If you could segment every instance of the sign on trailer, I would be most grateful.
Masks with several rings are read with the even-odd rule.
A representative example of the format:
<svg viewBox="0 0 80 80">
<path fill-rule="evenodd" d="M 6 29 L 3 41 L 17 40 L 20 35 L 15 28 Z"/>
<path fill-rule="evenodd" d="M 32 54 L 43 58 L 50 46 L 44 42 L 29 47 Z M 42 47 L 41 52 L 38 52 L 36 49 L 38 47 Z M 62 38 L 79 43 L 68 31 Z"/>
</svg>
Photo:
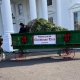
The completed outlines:
<svg viewBox="0 0 80 80">
<path fill-rule="evenodd" d="M 44 44 L 56 44 L 56 34 L 51 34 L 53 35 L 34 35 L 33 38 L 33 42 L 35 45 Z"/>
</svg>

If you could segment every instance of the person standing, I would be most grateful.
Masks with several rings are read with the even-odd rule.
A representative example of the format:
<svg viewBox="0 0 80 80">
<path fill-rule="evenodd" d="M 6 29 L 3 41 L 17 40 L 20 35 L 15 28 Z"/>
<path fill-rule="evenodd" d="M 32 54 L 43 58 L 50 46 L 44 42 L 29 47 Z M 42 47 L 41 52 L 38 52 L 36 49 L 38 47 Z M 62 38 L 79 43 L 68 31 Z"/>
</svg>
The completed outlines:
<svg viewBox="0 0 80 80">
<path fill-rule="evenodd" d="M 22 23 L 18 24 L 20 25 L 20 28 L 19 33 L 25 33 L 26 31 L 25 25 Z"/>
<path fill-rule="evenodd" d="M 20 28 L 19 33 L 24 33 L 28 32 L 26 29 L 25 25 L 22 23 L 18 24 L 20 25 Z M 29 52 L 27 49 L 26 52 Z"/>
</svg>

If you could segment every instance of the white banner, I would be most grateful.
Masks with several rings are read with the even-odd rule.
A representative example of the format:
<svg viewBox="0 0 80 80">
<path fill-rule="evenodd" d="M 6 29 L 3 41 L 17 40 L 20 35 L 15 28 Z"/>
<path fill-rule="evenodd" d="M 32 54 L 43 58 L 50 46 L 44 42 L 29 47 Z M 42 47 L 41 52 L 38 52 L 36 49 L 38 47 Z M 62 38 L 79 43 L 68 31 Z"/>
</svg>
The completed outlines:
<svg viewBox="0 0 80 80">
<path fill-rule="evenodd" d="M 33 38 L 33 43 L 37 45 L 40 44 L 56 44 L 56 35 L 54 34 L 52 35 L 34 35 Z"/>
</svg>

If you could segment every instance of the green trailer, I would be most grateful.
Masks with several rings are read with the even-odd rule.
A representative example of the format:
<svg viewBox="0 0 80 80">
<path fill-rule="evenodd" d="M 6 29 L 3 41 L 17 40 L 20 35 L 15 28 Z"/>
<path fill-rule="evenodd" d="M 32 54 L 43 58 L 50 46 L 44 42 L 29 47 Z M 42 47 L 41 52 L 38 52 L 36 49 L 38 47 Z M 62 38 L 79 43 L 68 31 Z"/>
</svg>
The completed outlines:
<svg viewBox="0 0 80 80">
<path fill-rule="evenodd" d="M 65 57 L 69 58 L 73 58 L 75 55 L 75 50 L 74 52 L 73 48 L 80 48 L 80 36 L 79 38 L 80 34 L 80 30 L 75 30 L 77 31 L 61 31 L 47 32 L 43 33 L 45 32 L 41 33 L 19 33 L 11 34 L 12 39 L 12 43 L 13 49 L 18 49 L 22 51 L 23 53 L 23 50 L 30 49 L 59 49 L 58 53 L 60 57 L 61 55 L 64 59 Z M 20 56 L 24 55 L 20 53 Z M 73 52 L 73 56 L 72 54 Z"/>
</svg>

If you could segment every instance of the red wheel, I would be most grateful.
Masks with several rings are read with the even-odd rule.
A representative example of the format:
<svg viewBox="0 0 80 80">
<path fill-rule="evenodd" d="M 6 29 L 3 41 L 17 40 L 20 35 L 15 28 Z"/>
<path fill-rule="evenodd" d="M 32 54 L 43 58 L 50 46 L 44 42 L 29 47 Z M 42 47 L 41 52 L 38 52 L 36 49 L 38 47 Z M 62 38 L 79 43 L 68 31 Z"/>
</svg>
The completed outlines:
<svg viewBox="0 0 80 80">
<path fill-rule="evenodd" d="M 63 58 L 64 59 L 73 59 L 75 55 L 75 51 L 72 49 L 65 49 L 61 51 L 61 55 Z"/>
<path fill-rule="evenodd" d="M 26 54 L 24 53 L 15 53 L 15 56 L 14 56 L 17 61 L 21 61 L 26 59 Z"/>
</svg>

